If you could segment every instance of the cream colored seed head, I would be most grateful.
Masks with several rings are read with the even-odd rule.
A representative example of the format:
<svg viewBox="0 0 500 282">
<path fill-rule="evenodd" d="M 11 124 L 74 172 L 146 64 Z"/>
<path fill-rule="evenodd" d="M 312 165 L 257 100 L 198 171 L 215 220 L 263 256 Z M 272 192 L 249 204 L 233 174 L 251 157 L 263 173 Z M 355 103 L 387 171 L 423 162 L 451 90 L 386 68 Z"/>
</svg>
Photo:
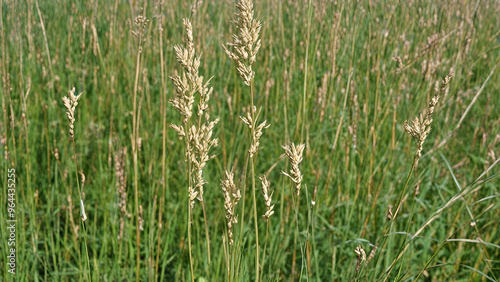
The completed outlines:
<svg viewBox="0 0 500 282">
<path fill-rule="evenodd" d="M 354 252 L 355 252 L 357 256 L 356 271 L 357 272 L 359 272 L 361 268 L 361 264 L 366 261 L 366 254 L 364 250 L 361 246 L 362 245 L 358 245 Z"/>
<path fill-rule="evenodd" d="M 81 92 L 79 95 L 75 95 L 75 89 L 74 87 L 68 92 L 67 96 L 66 96 L 62 98 L 65 108 L 66 106 L 67 112 L 67 116 L 70 124 L 70 128 L 69 132 L 71 137 L 74 138 L 74 132 L 75 112 L 76 106 L 78 105 L 78 101 L 82 94 Z"/>
<path fill-rule="evenodd" d="M 423 145 L 431 129 L 431 124 L 433 120 L 433 115 L 435 111 L 435 107 L 439 101 L 440 97 L 440 94 L 444 93 L 448 87 L 450 81 L 454 74 L 453 68 L 451 68 L 449 74 L 443 79 L 442 84 L 438 91 L 436 88 L 436 93 L 429 103 L 428 109 L 425 115 L 421 114 L 409 122 L 407 121 L 404 122 L 403 126 L 406 132 L 411 135 L 413 139 L 417 142 L 417 148 L 415 162 L 415 166 L 417 165 L 423 149 Z"/>
<path fill-rule="evenodd" d="M 139 207 L 139 215 L 138 220 L 139 226 L 139 230 L 142 231 L 144 230 L 144 225 L 143 212 L 143 208 L 141 204 Z"/>
<path fill-rule="evenodd" d="M 217 146 L 218 142 L 217 138 L 212 138 L 214 126 L 218 123 L 218 119 L 211 121 L 208 112 L 208 102 L 213 89 L 209 85 L 210 79 L 205 81 L 203 76 L 199 76 L 200 57 L 196 57 L 196 52 L 194 47 L 192 26 L 188 18 L 182 21 L 186 31 L 186 47 L 178 45 L 174 47 L 178 63 L 183 67 L 182 75 L 177 74 L 170 77 L 176 87 L 177 95 L 174 99 L 169 100 L 170 104 L 184 117 L 183 121 L 184 125 L 171 124 L 170 127 L 176 131 L 181 140 L 186 138 L 186 162 L 190 162 L 193 164 L 192 169 L 189 173 L 194 180 L 193 184 L 188 189 L 191 209 L 194 207 L 194 198 L 203 201 L 203 186 L 207 183 L 203 177 L 203 171 L 207 161 L 214 157 L 209 155 L 210 148 Z M 199 96 L 199 104 L 196 113 L 199 118 L 198 123 L 191 120 L 193 116 L 193 106 L 197 93 Z"/>
<path fill-rule="evenodd" d="M 282 171 L 282 175 L 283 174 L 291 179 L 295 183 L 296 187 L 296 195 L 299 196 L 303 176 L 301 173 L 299 166 L 303 159 L 302 154 L 303 156 L 303 151 L 305 147 L 305 144 L 300 144 L 296 146 L 294 143 L 290 143 L 287 145 L 281 147 L 285 150 L 285 153 L 289 160 L 292 167 L 289 174 Z"/>
<path fill-rule="evenodd" d="M 271 205 L 271 200 L 273 193 L 274 192 L 269 193 L 270 187 L 270 183 L 267 179 L 265 175 L 262 175 L 259 179 L 261 180 L 262 186 L 262 190 L 266 206 L 266 212 L 263 216 L 264 218 L 269 219 L 272 214 L 274 214 L 273 207 L 274 209 L 274 205 Z"/>
<path fill-rule="evenodd" d="M 268 125 L 266 120 L 256 127 L 254 121 L 250 112 L 247 112 L 247 117 L 244 117 L 240 116 L 240 119 L 251 129 L 255 127 L 255 130 L 251 130 L 252 134 L 252 142 L 249 150 L 249 154 L 251 158 L 255 155 L 260 148 L 260 144 L 259 140 L 262 135 L 262 130 L 266 128 L 266 129 L 270 127 L 270 123 Z M 256 112 L 256 107 L 254 105 L 253 111 L 255 115 Z M 257 116 L 255 119 L 259 118 Z"/>
<path fill-rule="evenodd" d="M 136 31 L 132 31 L 132 32 L 135 37 L 139 37 L 143 40 L 145 41 L 145 39 L 144 37 L 147 26 L 150 20 L 143 16 L 143 15 L 139 15 L 135 17 L 134 22 L 134 23 L 136 27 Z"/>
<path fill-rule="evenodd" d="M 225 176 L 223 180 L 221 180 L 221 186 L 223 191 L 224 201 L 224 205 L 226 212 L 226 217 L 228 226 L 228 230 L 229 244 L 231 245 L 234 243 L 233 238 L 233 228 L 237 221 L 237 217 L 234 213 L 234 209 L 241 197 L 240 189 L 237 189 L 234 183 L 234 173 L 227 171 L 225 171 Z"/>
<path fill-rule="evenodd" d="M 252 0 L 240 0 L 236 5 L 239 12 L 236 16 L 236 18 L 233 22 L 238 29 L 238 34 L 233 34 L 233 43 L 229 42 L 225 44 L 234 48 L 231 52 L 224 44 L 222 47 L 229 58 L 237 62 L 237 70 L 239 75 L 243 80 L 245 84 L 249 86 L 251 81 L 254 77 L 254 73 L 252 69 L 252 65 L 255 61 L 257 52 L 258 52 L 261 46 L 261 41 L 259 38 L 260 31 L 262 27 L 261 21 L 254 19 L 253 2 Z"/>
</svg>

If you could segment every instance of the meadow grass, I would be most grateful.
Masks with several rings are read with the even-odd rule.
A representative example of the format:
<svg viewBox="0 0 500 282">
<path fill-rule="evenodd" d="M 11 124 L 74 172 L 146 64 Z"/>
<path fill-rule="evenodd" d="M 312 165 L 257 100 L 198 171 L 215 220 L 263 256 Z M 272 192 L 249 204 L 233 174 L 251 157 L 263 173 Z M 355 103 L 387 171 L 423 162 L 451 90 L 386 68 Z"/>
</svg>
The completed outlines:
<svg viewBox="0 0 500 282">
<path fill-rule="evenodd" d="M 7 272 L 7 188 L 0 193 L 0 276 L 2 281 L 126 281 L 270 281 L 283 280 L 340 281 L 451 280 L 496 281 L 500 279 L 500 235 L 496 220 L 500 215 L 500 114 L 500 3 L 496 1 L 400 1 L 255 1 L 252 18 L 263 26 L 251 36 L 251 57 L 234 56 L 233 34 L 241 36 L 241 10 L 234 1 L 10 1 L 0 0 L 0 63 L 2 116 L 0 120 L 0 183 L 6 188 L 8 169 L 16 168 L 16 234 L 17 268 L 15 277 Z M 199 59 L 199 72 L 213 89 L 209 100 L 193 93 L 193 120 L 186 123 L 169 101 L 183 94 L 173 77 L 193 71 L 187 63 L 183 64 L 174 46 L 189 46 L 184 19 L 189 19 L 196 55 L 186 61 Z M 63 98 L 74 86 L 80 97 L 70 137 Z M 87 219 L 81 222 L 81 196 Z M 217 139 L 218 146 L 207 148 L 203 145 Z M 455 75 L 442 88 L 452 68 Z"/>
</svg>

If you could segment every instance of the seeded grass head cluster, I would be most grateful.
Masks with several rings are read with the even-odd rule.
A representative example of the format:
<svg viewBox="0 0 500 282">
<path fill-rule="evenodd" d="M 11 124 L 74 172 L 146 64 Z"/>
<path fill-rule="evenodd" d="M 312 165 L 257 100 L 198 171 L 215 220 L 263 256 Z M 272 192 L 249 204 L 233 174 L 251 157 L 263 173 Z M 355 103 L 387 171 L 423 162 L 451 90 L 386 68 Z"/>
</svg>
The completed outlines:
<svg viewBox="0 0 500 282">
<path fill-rule="evenodd" d="M 75 95 L 75 88 L 72 88 L 65 97 L 62 98 L 65 108 L 66 106 L 67 112 L 67 116 L 69 123 L 69 132 L 71 137 L 74 138 L 74 130 L 75 114 L 76 106 L 78 105 L 78 101 L 82 94 L 80 93 L 79 95 Z"/>
<path fill-rule="evenodd" d="M 182 126 L 173 124 L 171 126 L 177 133 L 180 139 L 186 138 L 186 160 L 192 163 L 194 167 L 193 178 L 194 183 L 188 189 L 192 208 L 193 207 L 195 198 L 203 202 L 203 189 L 206 182 L 203 176 L 203 171 L 207 162 L 216 155 L 210 155 L 211 148 L 218 145 L 218 139 L 213 137 L 213 130 L 219 119 L 211 121 L 208 111 L 208 102 L 213 89 L 209 84 L 210 79 L 205 80 L 204 77 L 199 75 L 200 57 L 196 57 L 193 40 L 193 32 L 191 23 L 188 19 L 184 19 L 183 22 L 186 32 L 186 46 L 182 46 L 178 45 L 174 47 L 176 55 L 177 61 L 183 68 L 182 75 L 175 75 L 170 77 L 176 87 L 177 93 L 176 97 L 169 101 L 176 110 L 184 117 Z M 196 114 L 198 120 L 193 122 L 193 107 L 196 93 L 199 97 L 199 102 Z"/>
<path fill-rule="evenodd" d="M 417 149 L 415 159 L 415 166 L 418 165 L 418 161 L 420 158 L 424 143 L 431 129 L 431 124 L 433 120 L 433 115 L 437 104 L 441 96 L 446 90 L 451 79 L 454 75 L 454 70 L 451 68 L 449 73 L 443 80 L 440 88 L 436 90 L 436 94 L 432 98 L 428 106 L 427 112 L 424 114 L 420 114 L 420 116 L 415 118 L 409 122 L 407 121 L 404 122 L 403 126 L 407 133 L 411 135 L 413 139 L 417 142 Z"/>
<path fill-rule="evenodd" d="M 300 144 L 296 146 L 294 143 L 289 143 L 289 144 L 282 146 L 288 159 L 289 159 L 291 165 L 291 169 L 289 173 L 282 171 L 281 173 L 291 179 L 295 185 L 296 191 L 296 195 L 299 196 L 300 194 L 301 187 L 303 176 L 300 170 L 299 165 L 303 159 L 303 152 L 306 144 Z"/>
<path fill-rule="evenodd" d="M 234 242 L 233 237 L 233 229 L 234 225 L 238 222 L 237 217 L 234 212 L 236 204 L 237 204 L 241 197 L 240 189 L 236 188 L 234 181 L 234 173 L 227 171 L 225 171 L 224 179 L 221 180 L 221 187 L 223 192 L 224 200 L 224 204 L 226 215 L 228 230 L 229 244 L 233 245 Z"/>
<path fill-rule="evenodd" d="M 223 46 L 224 50 L 229 57 L 237 63 L 237 70 L 239 75 L 247 86 L 249 86 L 255 74 L 252 69 L 252 65 L 255 61 L 257 52 L 258 52 L 261 46 L 261 40 L 258 38 L 262 27 L 262 21 L 254 19 L 253 0 L 241 0 L 235 5 L 240 12 L 236 14 L 236 18 L 233 22 L 238 29 L 238 33 L 233 35 L 233 43 L 228 42 L 226 45 L 232 47 L 232 51 L 224 45 Z"/>
<path fill-rule="evenodd" d="M 252 138 L 251 141 L 252 141 L 248 152 L 251 158 L 255 155 L 260 148 L 260 144 L 259 140 L 262 135 L 262 130 L 270 127 L 270 124 L 267 124 L 267 121 L 265 120 L 260 124 L 257 127 L 255 121 L 258 117 L 256 108 L 255 106 L 252 110 L 253 114 L 247 111 L 247 116 L 245 117 L 240 116 L 240 118 L 248 127 L 251 131 Z M 255 116 L 255 120 L 252 117 L 253 116 Z"/>
<path fill-rule="evenodd" d="M 273 209 L 275 205 L 271 205 L 272 198 L 274 191 L 271 192 L 270 189 L 271 184 L 269 180 L 268 181 L 266 177 L 267 176 L 263 175 L 259 178 L 261 180 L 262 190 L 263 195 L 266 207 L 266 212 L 263 216 L 264 218 L 269 219 L 274 213 Z"/>
</svg>

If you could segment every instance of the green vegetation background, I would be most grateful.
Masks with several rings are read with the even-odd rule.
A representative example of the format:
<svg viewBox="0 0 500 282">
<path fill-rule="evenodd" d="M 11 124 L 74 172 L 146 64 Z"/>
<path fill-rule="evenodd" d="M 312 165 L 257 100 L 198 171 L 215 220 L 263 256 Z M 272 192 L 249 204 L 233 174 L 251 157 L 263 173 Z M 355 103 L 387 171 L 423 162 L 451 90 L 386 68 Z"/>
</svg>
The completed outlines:
<svg viewBox="0 0 500 282">
<path fill-rule="evenodd" d="M 256 1 L 255 16 L 263 19 L 262 44 L 255 65 L 256 104 L 272 127 L 264 131 L 256 165 L 257 176 L 266 172 L 274 190 L 275 214 L 271 217 L 266 258 L 262 269 L 264 281 L 291 279 L 295 228 L 293 222 L 292 185 L 280 172 L 288 167 L 281 145 L 291 142 L 307 144 L 301 168 L 304 176 L 299 218 L 300 237 L 304 248 L 304 256 L 297 247 L 296 270 L 313 281 L 372 280 L 381 277 L 400 252 L 407 234 L 413 234 L 460 190 L 474 185 L 463 199 L 452 204 L 416 238 L 388 278 L 392 280 L 423 278 L 433 281 L 454 280 L 497 280 L 500 276 L 499 192 L 498 165 L 492 167 L 479 183 L 471 184 L 500 157 L 500 16 L 499 1 L 316 1 Z M 131 147 L 132 99 L 137 41 L 132 33 L 134 18 L 144 6 L 149 23 L 140 66 L 139 91 L 140 102 L 139 201 L 144 209 L 145 228 L 141 233 L 141 280 L 191 280 L 187 247 L 187 194 L 183 146 L 172 130 L 163 131 L 163 108 L 169 123 L 179 123 L 180 117 L 162 96 L 164 89 L 168 99 L 175 95 L 171 81 L 162 90 L 160 52 L 164 52 L 166 76 L 179 72 L 172 46 L 185 42 L 181 18 L 190 17 L 193 24 L 195 46 L 202 54 L 200 73 L 211 80 L 214 91 L 210 104 L 212 116 L 221 118 L 214 132 L 221 144 L 214 150 L 218 157 L 208 163 L 204 173 L 208 182 L 205 193 L 212 261 L 208 264 L 202 209 L 194 206 L 193 247 L 195 280 L 223 281 L 226 276 L 222 240 L 226 227 L 222 193 L 219 183 L 223 170 L 233 168 L 240 187 L 249 139 L 248 132 L 239 118 L 250 103 L 249 92 L 220 46 L 236 31 L 230 22 L 235 12 L 233 1 L 164 1 L 161 14 L 156 1 L 1 1 L 1 53 L 0 57 L 2 117 L 0 121 L 1 185 L 6 188 L 7 169 L 15 167 L 17 179 L 17 281 L 71 281 L 82 278 L 85 265 L 74 163 L 65 110 L 61 99 L 73 85 L 83 95 L 76 110 L 75 136 L 78 166 L 86 176 L 84 189 L 91 276 L 94 281 L 127 281 L 135 277 L 135 216 L 133 206 L 133 176 Z M 368 255 L 388 225 L 386 214 L 400 197 L 416 150 L 415 143 L 401 125 L 426 109 L 436 85 L 452 68 L 456 70 L 448 92 L 439 102 L 418 169 L 413 173 L 402 210 L 374 259 L 356 273 L 356 246 L 361 245 Z M 114 156 L 123 146 L 128 148 L 125 170 L 127 174 L 128 209 L 133 218 L 126 218 L 123 240 L 118 242 L 119 215 Z M 254 230 L 247 210 L 240 280 L 254 280 Z M 0 280 L 13 280 L 7 272 L 7 188 L 0 193 Z M 167 134 L 166 180 L 162 183 L 162 135 Z M 457 126 L 469 105 L 470 109 L 445 146 L 437 147 Z M 163 50 L 159 50 L 159 16 L 163 17 Z M 258 219 L 262 251 L 266 221 Z M 70 222 L 70 212 L 81 231 L 77 239 Z M 265 207 L 262 197 L 258 197 L 258 213 L 264 215 Z M 404 69 L 399 69 L 394 57 L 401 57 Z M 72 196 L 72 210 L 67 198 Z M 245 206 L 250 209 L 251 196 Z"/>
</svg>

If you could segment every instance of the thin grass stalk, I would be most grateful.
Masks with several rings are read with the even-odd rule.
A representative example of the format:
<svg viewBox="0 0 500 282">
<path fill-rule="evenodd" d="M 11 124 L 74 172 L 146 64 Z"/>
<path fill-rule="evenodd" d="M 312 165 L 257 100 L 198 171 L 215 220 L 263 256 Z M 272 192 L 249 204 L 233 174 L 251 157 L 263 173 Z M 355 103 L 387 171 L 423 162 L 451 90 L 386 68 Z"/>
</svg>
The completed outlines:
<svg viewBox="0 0 500 282">
<path fill-rule="evenodd" d="M 224 257 L 226 265 L 227 277 L 227 281 L 230 282 L 230 272 L 231 266 L 230 268 L 231 263 L 230 256 L 230 250 L 228 250 L 228 247 L 226 243 L 226 238 L 223 234 L 222 236 L 222 240 Z"/>
<path fill-rule="evenodd" d="M 403 198 L 405 194 L 415 166 L 417 156 L 416 154 L 412 166 L 407 176 L 407 177 L 403 191 L 400 196 L 397 203 L 397 211 L 390 215 L 390 216 L 388 224 L 386 224 L 386 227 L 383 234 L 381 238 L 382 241 L 378 244 L 381 246 L 381 250 L 385 249 L 385 245 L 387 241 L 388 236 L 387 235 L 393 226 L 394 222 L 402 203 Z M 383 252 L 379 252 L 377 258 L 377 265 L 382 253 Z"/>
<path fill-rule="evenodd" d="M 244 220 L 245 208 L 246 190 L 247 189 L 243 188 L 242 201 L 242 205 L 240 221 L 240 233 L 238 245 L 239 253 L 241 254 L 243 235 Z M 243 173 L 243 183 L 242 187 L 246 187 L 247 176 L 249 159 L 248 154 L 247 156 Z M 238 261 L 236 267 L 236 277 L 238 277 L 239 272 L 239 268 L 241 261 L 242 256 L 239 256 Z"/>
<path fill-rule="evenodd" d="M 163 117 L 162 140 L 162 195 L 160 199 L 159 209 L 158 230 L 157 257 L 156 258 L 155 273 L 158 274 L 161 241 L 163 225 L 162 218 L 165 199 L 166 181 L 165 177 L 166 165 L 166 137 L 167 133 L 166 104 L 167 100 L 166 89 L 166 84 L 164 67 L 163 46 L 163 31 L 162 22 L 163 18 L 162 9 L 162 1 L 159 1 L 158 5 L 159 11 L 158 28 L 159 40 L 160 66 L 162 89 L 161 88 L 162 95 L 161 112 Z M 155 278 L 158 280 L 158 277 Z"/>
<path fill-rule="evenodd" d="M 43 36 L 44 36 L 45 50 L 46 48 L 48 62 L 50 75 L 51 80 L 50 81 L 50 85 L 52 85 L 53 74 L 52 69 L 52 63 L 51 59 L 50 54 L 47 37 L 44 23 L 42 17 L 41 12 L 39 8 L 38 0 L 35 1 L 35 2 L 42 30 Z"/>
<path fill-rule="evenodd" d="M 139 78 L 140 61 L 142 52 L 142 31 L 137 34 L 138 38 L 138 48 L 136 56 L 136 68 L 134 85 L 133 96 L 133 122 L 132 145 L 133 155 L 134 177 L 134 197 L 136 217 L 136 281 L 139 282 L 140 278 L 140 240 L 139 217 L 138 180 L 138 156 L 137 158 L 138 150 L 138 134 L 137 130 L 138 128 L 137 99 L 138 82 Z"/>
<path fill-rule="evenodd" d="M 311 267 L 311 262 L 310 247 L 311 249 L 310 240 L 309 229 L 311 225 L 311 220 L 312 216 L 311 212 L 311 208 L 307 208 L 307 214 L 306 235 L 306 240 L 305 245 L 306 253 L 307 273 L 307 277 L 311 278 L 311 272 L 312 274 Z M 307 185 L 305 185 L 306 205 L 306 206 L 310 203 L 309 201 Z"/>
<path fill-rule="evenodd" d="M 408 187 L 408 185 L 414 170 L 416 166 L 417 160 L 419 158 L 418 155 L 415 155 L 412 166 L 405 182 L 405 185 L 403 190 L 402 193 L 401 193 L 397 203 L 397 208 L 392 217 L 392 218 L 391 222 L 395 220 L 402 206 L 403 202 L 404 195 L 406 194 L 406 191 Z"/>
<path fill-rule="evenodd" d="M 318 274 L 320 274 L 319 261 L 317 257 L 317 249 L 315 237 L 315 217 L 317 216 L 318 208 L 314 209 L 315 205 L 313 205 L 311 215 L 311 222 L 312 244 L 314 257 L 314 261 L 317 275 Z"/>
<path fill-rule="evenodd" d="M 26 154 L 27 158 L 26 163 L 26 179 L 28 190 L 32 195 L 31 174 L 31 162 L 29 144 L 28 124 L 26 100 L 29 95 L 31 84 L 28 80 L 28 88 L 25 95 L 23 90 L 22 93 L 22 112 L 25 138 Z M 30 210 L 32 218 L 36 218 L 36 210 L 35 212 L 36 207 L 35 202 L 33 196 L 31 204 L 31 210 Z M 30 229 L 35 232 L 34 239 L 38 237 L 38 229 L 36 225 L 30 220 Z M 20 65 L 21 81 L 24 82 L 22 67 L 23 62 L 22 61 L 23 56 L 22 55 L 22 48 L 20 48 L 20 55 L 21 53 L 20 59 L 21 63 Z M 37 245 L 33 244 L 35 250 L 36 246 Z M 3 38 L 3 30 L 2 32 L 2 40 Z M 22 45 L 22 42 L 19 43 Z M 36 254 L 36 250 L 34 253 Z M 50 172 L 49 177 L 50 179 Z"/>
<path fill-rule="evenodd" d="M 301 140 L 300 138 L 301 143 L 304 143 L 304 128 L 306 127 L 307 121 L 306 114 L 307 116 L 307 107 L 306 103 L 307 87 L 308 65 L 310 38 L 310 34 L 312 15 L 312 2 L 313 1 L 309 0 L 308 3 L 307 37 L 306 41 L 305 62 L 304 74 L 303 89 L 303 100 L 302 102 L 303 106 L 302 110 L 301 135 Z"/>
<path fill-rule="evenodd" d="M 194 282 L 194 275 L 193 262 L 192 253 L 191 234 L 191 224 L 192 214 L 191 201 L 188 196 L 188 199 L 188 241 L 189 255 L 190 265 L 191 277 L 191 281 Z"/>
<path fill-rule="evenodd" d="M 121 264 L 122 264 L 121 260 L 122 254 L 122 250 L 123 240 L 120 240 L 118 250 L 118 257 L 117 264 L 118 262 L 118 267 L 121 268 Z"/>
<path fill-rule="evenodd" d="M 262 269 L 264 269 L 265 262 L 266 258 L 266 253 L 268 237 L 269 222 L 269 218 L 267 218 L 266 221 L 266 232 L 265 241 L 263 253 L 262 264 Z M 262 279 L 263 273 L 264 271 L 261 272 L 260 281 L 264 281 Z"/>
<path fill-rule="evenodd" d="M 87 244 L 86 235 L 86 227 L 84 222 L 87 218 L 84 208 L 82 191 L 80 191 L 84 188 L 80 189 L 80 184 L 79 182 L 77 158 L 74 136 L 75 111 L 78 104 L 78 100 L 82 95 L 74 95 L 75 89 L 76 88 L 72 88 L 69 92 L 62 100 L 67 110 L 66 114 L 69 122 L 69 133 L 72 140 L 73 150 L 74 155 L 73 156 L 75 163 L 75 172 L 76 176 L 78 193 L 79 197 L 81 219 L 84 232 L 84 245 L 86 253 L 87 263 L 88 270 L 90 274 L 90 263 Z M 83 269 L 85 279 L 90 280 L 87 276 L 87 270 Z M 69 196 L 69 202 L 71 199 L 71 193 Z M 36 201 L 34 205 L 36 207 Z M 70 221 L 72 216 L 70 215 Z M 80 269 L 81 267 L 81 261 L 80 264 Z M 70 213 L 72 212 L 70 208 Z"/>
<path fill-rule="evenodd" d="M 258 228 L 257 210 L 256 205 L 256 199 L 255 176 L 255 170 L 254 159 L 253 158 L 250 160 L 251 164 L 252 189 L 253 196 L 253 200 L 254 222 L 255 231 L 256 247 L 256 253 L 255 257 L 256 263 L 255 270 L 256 268 L 256 280 L 259 281 L 259 256 L 260 258 L 259 251 Z M 251 101 L 251 112 L 253 125 L 252 128 L 252 137 L 255 130 L 256 123 L 255 119 L 254 104 L 254 79 L 252 78 L 250 83 Z M 250 157 L 250 152 L 248 156 Z"/>
<path fill-rule="evenodd" d="M 413 194 L 411 207 L 410 212 L 410 216 L 408 217 L 406 231 L 405 239 L 404 240 L 403 245 L 406 244 L 407 241 L 409 236 L 408 236 L 410 228 L 411 223 L 414 215 L 415 209 L 415 200 L 417 196 L 417 194 L 416 192 Z M 401 272 L 402 270 L 403 264 L 401 264 L 397 275 L 397 279 L 399 280 L 401 276 Z M 387 276 L 388 277 L 390 273 L 390 270 Z"/>
<path fill-rule="evenodd" d="M 298 240 L 299 244 L 301 255 L 301 268 L 299 276 L 299 281 L 302 276 L 303 269 L 304 263 L 304 252 L 302 242 L 299 235 L 300 233 L 299 222 L 298 218 L 299 210 L 300 199 L 300 195 L 296 196 L 298 197 L 292 196 L 295 199 L 293 200 L 294 204 L 295 214 L 295 222 L 296 230 L 294 238 L 294 250 L 293 257 L 294 259 L 293 264 L 295 267 L 296 263 L 296 248 L 297 242 Z M 296 269 L 292 268 L 292 281 L 296 280 L 295 279 L 295 270 Z"/>
<path fill-rule="evenodd" d="M 77 162 L 77 158 L 75 142 L 74 137 L 72 137 L 73 148 L 75 164 L 75 173 L 76 175 L 78 192 L 81 205 L 82 208 L 83 206 L 82 193 L 81 194 L 79 179 Z M 87 244 L 86 233 L 86 227 L 83 217 L 81 222 L 83 230 L 84 239 L 84 243 L 86 254 L 88 271 L 90 276 L 90 262 Z M 91 281 L 91 277 L 87 277 L 87 271 L 84 271 L 84 275 L 85 279 Z M 84 217 L 85 213 L 83 209 L 81 212 Z"/>
<path fill-rule="evenodd" d="M 188 246 L 190 265 L 191 277 L 191 281 L 194 282 L 194 272 L 192 254 L 191 234 L 192 214 L 191 201 L 192 201 L 189 194 L 187 198 L 188 210 Z M 192 187 L 192 181 L 191 177 L 192 165 L 191 158 L 187 155 L 190 150 L 190 146 L 189 142 L 187 138 L 184 138 L 185 142 L 186 149 L 185 153 L 186 159 L 188 163 L 188 168 L 186 171 L 186 179 L 188 179 L 188 187 Z M 185 132 L 186 136 L 188 136 L 188 130 L 191 126 L 191 122 L 189 119 L 186 127 Z"/>
<path fill-rule="evenodd" d="M 192 229 L 192 212 L 191 201 L 192 201 L 190 197 L 192 195 L 188 195 L 187 199 L 188 207 L 188 246 L 190 265 L 191 277 L 191 281 L 194 282 L 194 273 L 192 253 L 191 235 Z M 184 138 L 185 142 L 186 150 L 185 154 L 188 162 L 188 169 L 186 172 L 186 179 L 188 179 L 188 187 L 192 187 L 192 177 L 191 179 L 192 165 L 191 159 L 188 155 L 188 152 L 190 152 L 190 144 L 187 138 Z M 188 136 L 188 130 L 191 126 L 191 121 L 189 118 L 187 125 L 185 129 L 185 136 Z"/>
<path fill-rule="evenodd" d="M 210 266 L 211 262 L 210 247 L 210 239 L 208 229 L 206 211 L 205 213 L 205 208 L 204 201 L 201 201 L 203 214 L 204 218 L 205 233 L 207 248 L 208 263 Z M 207 275 L 209 275 L 208 273 Z"/>
</svg>

